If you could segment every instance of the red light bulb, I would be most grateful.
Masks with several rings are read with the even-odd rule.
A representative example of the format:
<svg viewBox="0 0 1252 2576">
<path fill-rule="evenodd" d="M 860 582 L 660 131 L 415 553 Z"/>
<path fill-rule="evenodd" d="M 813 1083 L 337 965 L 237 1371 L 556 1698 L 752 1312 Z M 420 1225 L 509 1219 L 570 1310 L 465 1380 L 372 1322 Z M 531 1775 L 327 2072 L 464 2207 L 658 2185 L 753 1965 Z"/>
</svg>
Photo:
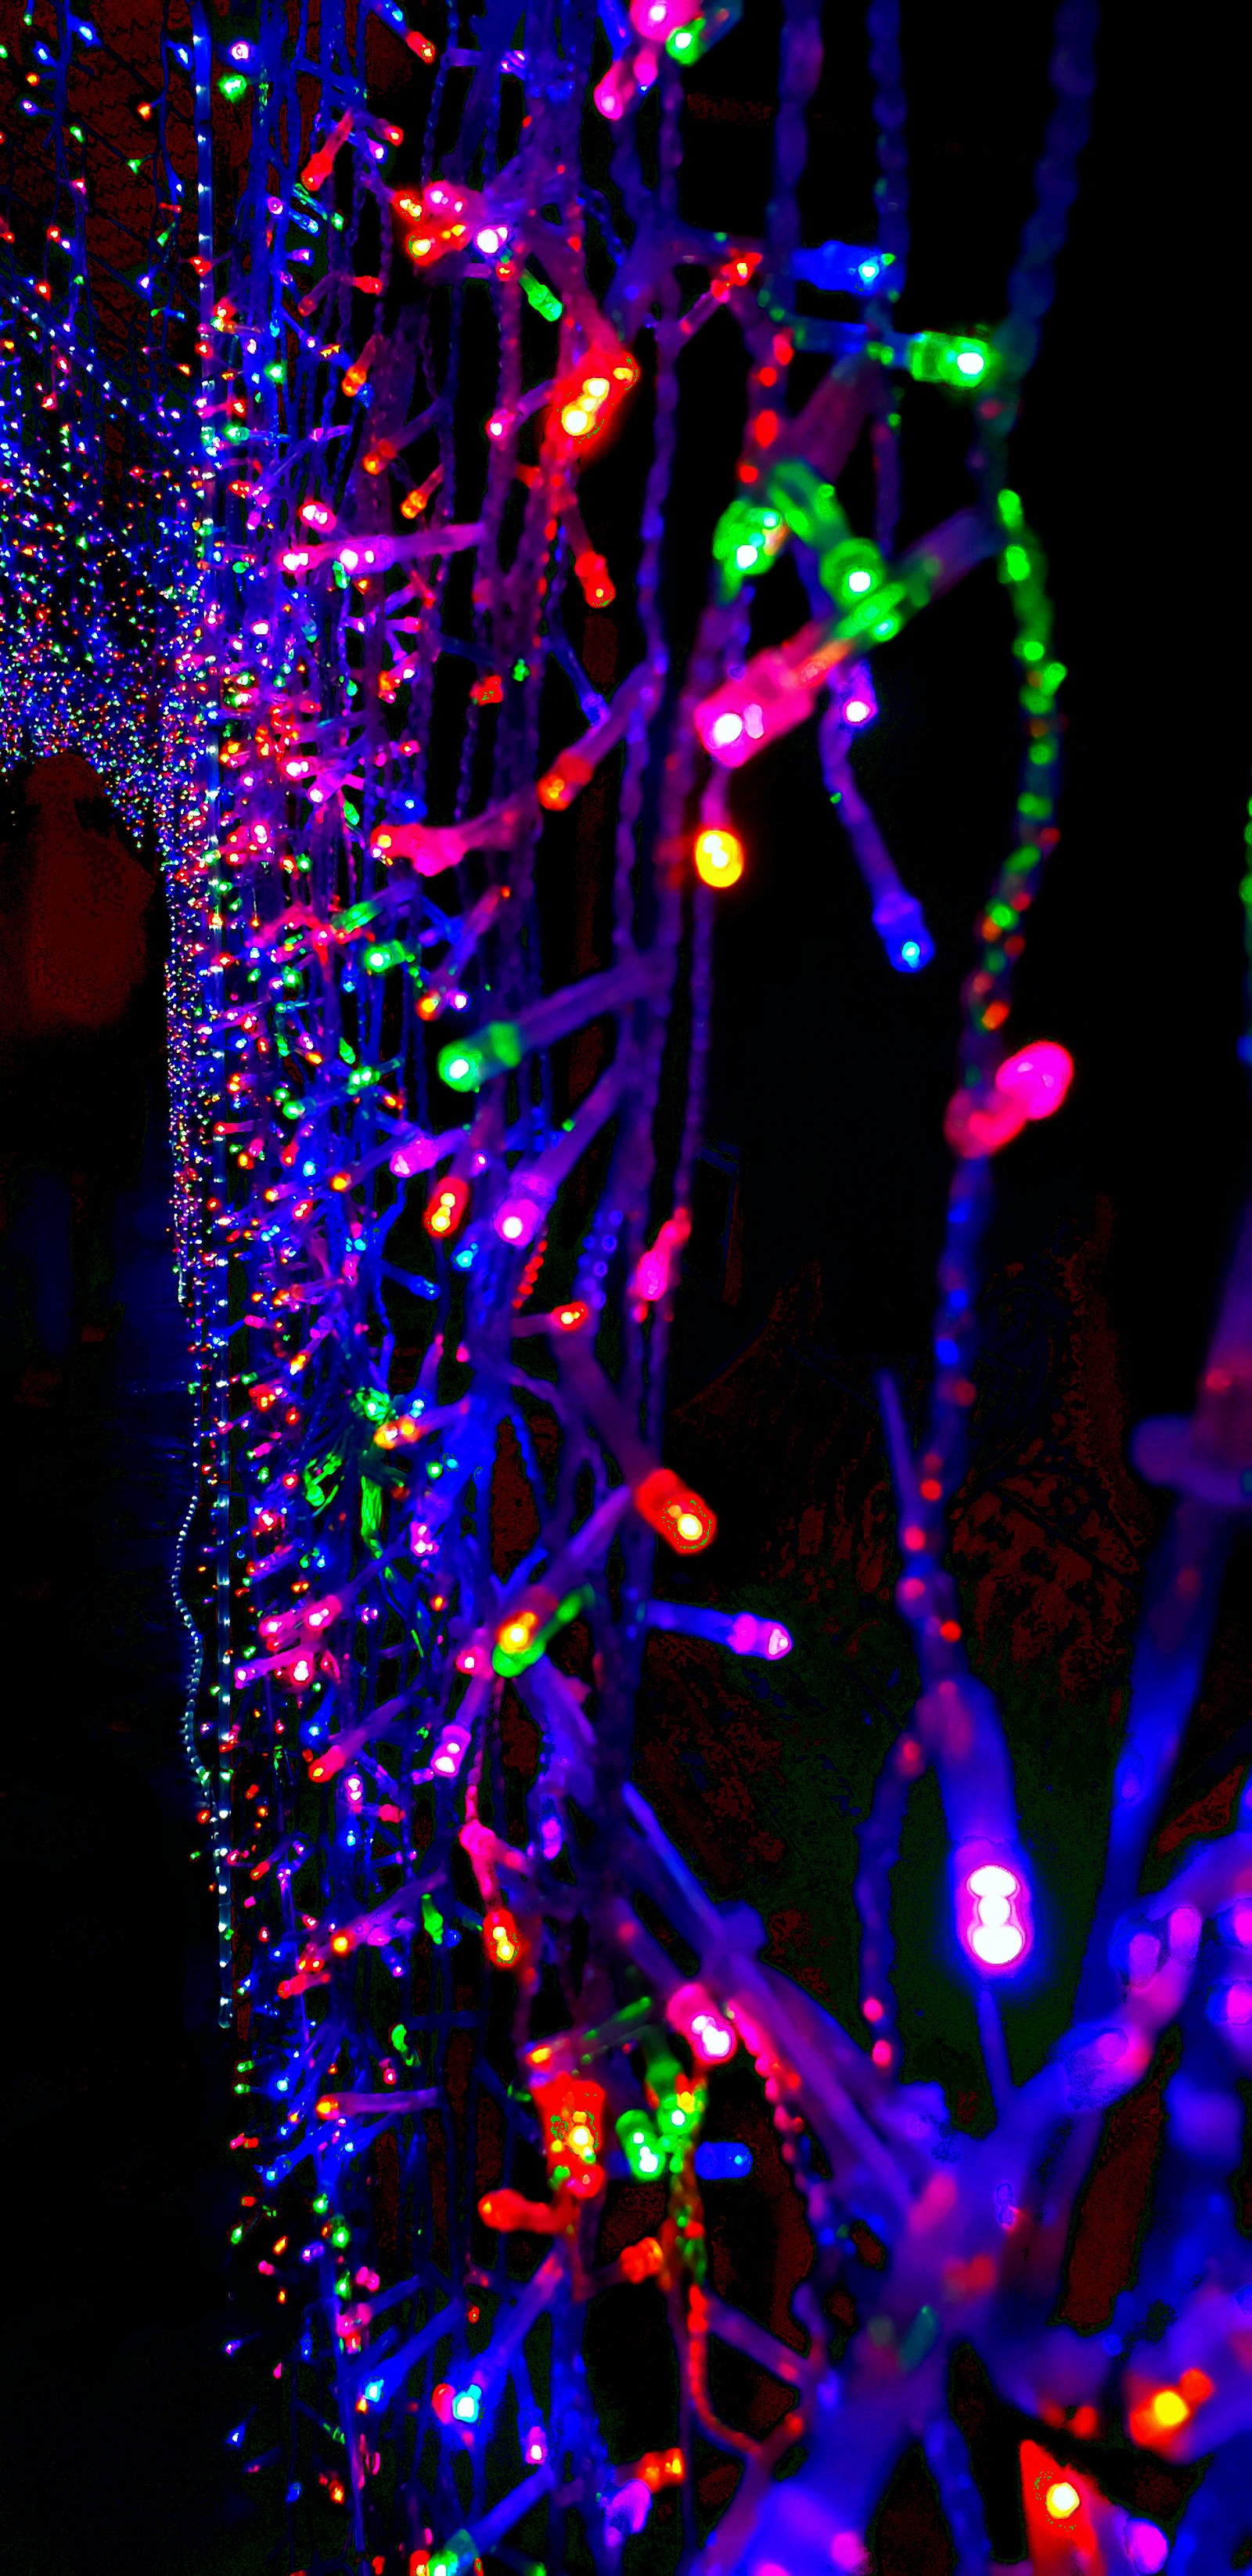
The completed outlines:
<svg viewBox="0 0 1252 2576">
<path fill-rule="evenodd" d="M 424 1212 L 423 1223 L 428 1233 L 436 1240 L 444 1239 L 456 1231 L 468 1208 L 470 1195 L 467 1184 L 453 1175 L 436 1185 Z"/>
<path fill-rule="evenodd" d="M 708 1505 L 669 1468 L 657 1467 L 633 1489 L 633 1501 L 641 1515 L 676 1552 L 685 1556 L 700 1552 L 711 1543 L 717 1528 L 716 1517 Z"/>
</svg>

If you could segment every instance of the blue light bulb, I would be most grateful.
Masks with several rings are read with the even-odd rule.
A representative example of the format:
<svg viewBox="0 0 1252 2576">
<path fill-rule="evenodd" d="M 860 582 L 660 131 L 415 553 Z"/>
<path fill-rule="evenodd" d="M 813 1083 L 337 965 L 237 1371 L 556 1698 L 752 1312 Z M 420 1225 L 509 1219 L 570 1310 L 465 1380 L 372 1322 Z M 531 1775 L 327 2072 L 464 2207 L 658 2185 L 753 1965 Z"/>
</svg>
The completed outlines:
<svg viewBox="0 0 1252 2576">
<path fill-rule="evenodd" d="M 703 2181 L 743 2179 L 752 2171 L 753 2161 L 751 2150 L 734 2141 L 705 2141 L 696 2147 L 694 2160 L 696 2175 Z"/>
<path fill-rule="evenodd" d="M 934 956 L 934 944 L 928 931 L 920 904 L 901 888 L 893 888 L 874 904 L 872 917 L 889 961 L 896 971 L 909 974 L 919 972 Z"/>
<path fill-rule="evenodd" d="M 793 276 L 823 292 L 842 292 L 865 297 L 875 293 L 885 270 L 894 263 L 892 254 L 864 245 L 854 245 L 832 239 L 812 249 L 795 251 L 791 263 Z"/>
</svg>

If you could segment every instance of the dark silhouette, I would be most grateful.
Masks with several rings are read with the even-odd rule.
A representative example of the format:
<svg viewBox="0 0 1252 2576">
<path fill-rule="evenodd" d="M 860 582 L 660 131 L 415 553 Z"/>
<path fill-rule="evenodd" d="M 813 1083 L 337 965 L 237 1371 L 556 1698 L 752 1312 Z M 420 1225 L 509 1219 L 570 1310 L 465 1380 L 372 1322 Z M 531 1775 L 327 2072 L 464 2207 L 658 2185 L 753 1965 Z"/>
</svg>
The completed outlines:
<svg viewBox="0 0 1252 2576">
<path fill-rule="evenodd" d="M 92 767 L 75 752 L 60 752 L 25 764 L 4 782 L 0 819 L 0 1160 L 7 1338 L 15 1355 L 18 1400 L 43 1404 L 55 1394 L 74 1343 L 103 1340 L 112 1326 L 110 1226 L 116 1194 L 136 1178 L 160 1034 L 160 912 L 151 832 L 139 843 L 120 820 Z"/>
</svg>

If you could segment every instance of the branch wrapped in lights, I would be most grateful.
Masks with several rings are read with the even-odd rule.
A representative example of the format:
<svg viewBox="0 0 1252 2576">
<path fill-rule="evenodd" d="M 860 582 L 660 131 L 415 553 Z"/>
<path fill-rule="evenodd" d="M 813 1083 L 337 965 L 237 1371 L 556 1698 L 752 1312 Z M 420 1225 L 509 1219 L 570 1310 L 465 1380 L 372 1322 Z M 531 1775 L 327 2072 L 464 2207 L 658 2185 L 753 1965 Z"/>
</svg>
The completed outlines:
<svg viewBox="0 0 1252 2576">
<path fill-rule="evenodd" d="M 1058 15 L 1054 113 L 1005 325 L 991 338 L 893 328 L 909 250 L 898 31 L 892 0 L 868 12 L 880 176 L 875 241 L 801 248 L 796 197 L 821 34 L 807 5 L 785 12 L 773 198 L 762 243 L 703 234 L 677 217 L 680 78 L 739 14 L 663 2 L 485 16 L 437 41 L 387 0 L 348 32 L 341 8 L 279 13 L 222 45 L 195 19 L 199 462 L 171 455 L 177 391 L 146 343 L 139 377 L 105 379 L 82 288 L 43 322 L 15 292 L 4 574 L 5 746 L 86 738 L 135 810 L 159 786 L 176 925 L 171 985 L 181 1257 L 200 1358 L 203 1502 L 193 1529 L 206 1651 L 194 1727 L 214 1845 L 248 2187 L 238 2239 L 261 2315 L 268 2376 L 232 2438 L 249 2470 L 282 2483 L 300 2565 L 436 2569 L 616 2559 L 671 2488 L 702 2571 L 865 2569 L 873 2514 L 904 2447 L 922 2438 L 963 2572 L 990 2564 L 982 2508 L 947 2401 L 957 2340 L 1043 2425 L 1102 2406 L 1141 2449 L 1184 2461 L 1225 2445 L 1180 2521 L 1172 2565 L 1221 2568 L 1239 2542 L 1252 2274 L 1227 2202 L 1252 2019 L 1252 1819 L 1144 1901 L 1138 1875 L 1202 1667 L 1221 1570 L 1249 1480 L 1252 1235 L 1241 1246 L 1194 1424 L 1148 1426 L 1139 1463 L 1181 1493 L 1149 1602 L 1079 2023 L 1028 2084 L 1012 2084 L 993 1998 L 1035 1955 L 1031 1873 L 996 1705 L 970 1672 L 942 1540 L 974 1395 L 974 1302 L 996 1153 L 1064 1100 L 1070 1061 L 1053 1043 L 1010 1044 L 1011 976 L 1055 825 L 1058 686 L 1041 554 L 1007 475 L 1005 447 L 1049 292 L 1091 96 L 1092 9 L 1069 0 Z M 664 1367 L 699 1131 L 716 897 L 752 864 L 731 803 L 736 772 L 819 713 L 822 766 L 892 967 L 923 972 L 934 944 L 852 772 L 853 742 L 876 715 L 874 658 L 930 602 L 993 558 L 1013 608 L 1026 748 L 1013 847 L 984 910 L 947 1133 L 954 1158 L 930 1426 L 915 1458 L 892 1385 L 881 1392 L 922 1693 L 877 1785 L 860 1855 L 863 2032 L 855 2039 L 761 1958 L 761 1924 L 711 1904 L 630 1779 L 633 1705 L 648 1631 L 673 1628 L 766 1663 L 791 1649 L 779 1621 L 667 1599 L 665 1565 L 714 1541 L 715 1513 L 665 1459 Z M 890 1880 L 910 1785 L 933 1764 L 950 1844 L 954 1957 L 974 1985 L 997 2122 L 982 2140 L 954 2131 L 938 2089 L 901 2084 L 891 1979 Z M 1167 2020 L 1185 2035 L 1153 2221 L 1111 2352 L 1052 2325 L 1068 2221 L 1107 2107 L 1140 2079 Z M 717 2133 L 717 2072 L 743 2050 L 759 2074 L 813 2241 L 795 2348 L 713 2293 L 705 2184 L 754 2190 L 747 2149 Z M 748 423 L 692 652 L 678 668 L 660 605 L 680 358 L 715 314 L 735 322 L 748 355 Z M 583 2350 L 593 2295 L 651 2288 L 678 2369 L 673 2417 L 655 2449 L 621 2458 Z M 1108 2502 L 1087 2470 L 1026 2442 L 1022 2497 L 1033 2566 L 1159 2570 L 1170 2534 Z M 975 500 L 901 554 L 895 388 L 910 382 L 973 405 Z M 652 441 L 635 564 L 587 532 L 578 480 L 635 413 Z M 571 962 L 546 860 L 594 804 L 578 865 L 606 865 L 603 940 Z M 66 627 L 54 580 L 114 546 L 141 566 L 152 626 L 119 635 L 108 581 L 81 582 Z M 106 488 L 102 390 L 144 427 L 155 512 Z M 789 549 L 812 613 L 789 643 L 753 650 L 752 600 Z M 753 2431 L 718 2414 L 708 2354 L 720 2341 L 775 2393 Z M 226 262 L 209 201 L 215 115 L 244 182 Z M 837 486 L 862 439 L 876 473 L 873 534 L 853 529 Z M 52 365 L 83 479 L 61 512 L 61 429 L 30 391 Z M 707 2445 L 743 2466 L 715 2528 L 696 2493 Z M 795 312 L 794 283 L 864 303 L 862 322 Z M 74 49 L 98 38 L 61 13 L 56 98 L 68 113 Z M 611 137 L 613 195 L 587 175 L 586 115 Z M 798 349 L 834 362 L 804 404 L 786 397 Z"/>
</svg>

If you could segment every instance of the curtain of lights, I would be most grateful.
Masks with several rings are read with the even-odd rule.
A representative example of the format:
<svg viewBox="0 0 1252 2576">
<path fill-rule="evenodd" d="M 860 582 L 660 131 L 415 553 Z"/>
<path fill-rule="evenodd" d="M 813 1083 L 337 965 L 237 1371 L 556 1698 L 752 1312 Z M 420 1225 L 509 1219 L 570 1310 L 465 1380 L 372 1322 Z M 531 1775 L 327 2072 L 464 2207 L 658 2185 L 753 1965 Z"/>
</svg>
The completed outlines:
<svg viewBox="0 0 1252 2576">
<path fill-rule="evenodd" d="M 6 757 L 75 740 L 135 817 L 156 807 L 175 921 L 169 1000 L 180 1272 L 198 1370 L 201 1488 L 182 1549 L 184 1593 L 202 1640 L 187 1723 L 219 1907 L 224 2018 L 238 2039 L 240 2466 L 286 2498 L 291 2569 L 462 2572 L 698 2563 L 702 2576 L 868 2570 L 876 2509 L 907 2446 L 922 2442 L 962 2576 L 991 2568 L 983 2506 L 949 2400 L 953 2351 L 972 2345 L 1003 2395 L 1057 2438 L 1020 2447 L 1029 2564 L 1038 2571 L 1215 2570 L 1239 2564 L 1252 2402 L 1252 2271 L 1231 2194 L 1252 2054 L 1252 1817 L 1144 1899 L 1139 1874 L 1196 1690 L 1251 1453 L 1252 1231 L 1241 1243 L 1193 1421 L 1144 1426 L 1137 1463 L 1180 1497 L 1152 1573 L 1078 2022 L 1041 2071 L 1013 2083 L 995 1997 L 1035 1956 L 1031 1880 L 997 1708 L 969 1670 L 943 1536 L 975 1391 L 973 1319 L 997 1153 L 1062 1104 L 1073 1067 L 1059 1045 L 1011 1035 L 1013 973 L 1055 828 L 1059 685 L 1042 556 L 1008 472 L 1007 441 L 1050 297 L 1093 92 L 1094 8 L 1064 0 L 1036 198 L 997 332 L 896 329 L 909 248 L 905 112 L 895 0 L 867 10 L 879 176 L 864 242 L 802 246 L 797 196 L 823 39 L 811 0 L 784 6 L 771 200 L 762 237 L 698 230 L 678 214 L 683 75 L 739 18 L 736 0 L 691 17 L 688 0 L 532 0 L 446 17 L 440 0 L 163 17 L 139 65 L 66 8 L 31 11 L 6 57 L 0 713 Z M 852 2036 L 761 1957 L 761 1923 L 710 1903 L 631 1781 L 632 1713 L 649 1628 L 687 1631 L 763 1664 L 792 1650 L 777 1620 L 687 1603 L 681 1562 L 715 1541 L 715 1511 L 665 1460 L 665 1362 L 699 1143 L 718 895 L 744 872 L 735 772 L 816 715 L 828 791 L 890 965 L 921 975 L 934 948 L 853 774 L 881 648 L 979 565 L 1019 666 L 1022 784 L 964 994 L 930 1424 L 915 1456 L 892 1383 L 881 1387 L 904 1570 L 897 1591 L 924 1685 L 864 1822 L 858 1890 L 862 2027 Z M 951 1848 L 952 1972 L 972 1981 L 996 2122 L 982 2138 L 953 2128 L 940 2089 L 899 2079 L 889 1889 L 911 1786 L 935 1771 Z M 1104 2338 L 1054 2324 L 1070 2220 L 1110 2106 L 1140 2080 L 1168 2023 L 1182 2036 L 1137 2282 Z M 676 649 L 665 581 L 682 384 L 712 320 L 740 334 L 748 389 L 742 446 L 690 648 Z M 780 2336 L 719 2293 L 721 2235 L 767 2180 L 736 2133 L 730 2077 L 752 2068 L 808 2254 Z M 918 542 L 898 548 L 900 403 L 967 408 L 969 499 Z M 1216 2457 L 1182 2510 L 1153 2520 L 1110 2503 L 1072 2445 L 1101 2426 L 1174 2465 Z M 759 644 L 753 606 L 786 551 L 812 614 L 786 643 Z M 863 448 L 873 461 L 872 529 L 854 528 L 838 485 Z M 818 353 L 816 388 L 793 400 L 792 368 Z"/>
</svg>

